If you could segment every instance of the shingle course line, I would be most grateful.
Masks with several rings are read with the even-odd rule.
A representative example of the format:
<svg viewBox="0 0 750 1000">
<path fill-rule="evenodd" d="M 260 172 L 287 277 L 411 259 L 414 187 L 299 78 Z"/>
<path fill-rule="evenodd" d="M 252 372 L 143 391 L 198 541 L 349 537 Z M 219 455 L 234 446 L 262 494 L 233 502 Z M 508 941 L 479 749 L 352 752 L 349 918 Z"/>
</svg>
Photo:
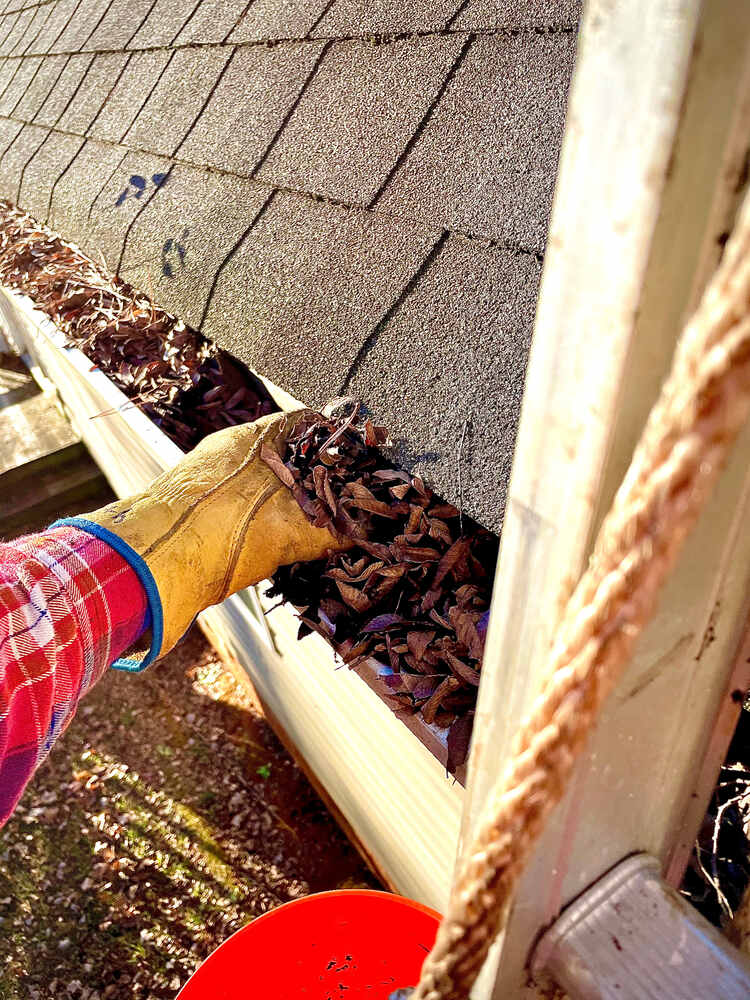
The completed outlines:
<svg viewBox="0 0 750 1000">
<path fill-rule="evenodd" d="M 19 13 L 25 10 L 34 10 L 43 6 L 48 6 L 57 2 L 57 0 L 40 0 L 40 2 L 24 7 L 2 11 L 2 16 L 6 16 L 15 13 Z"/>
<path fill-rule="evenodd" d="M 256 47 L 273 48 L 277 46 L 312 44 L 323 42 L 339 43 L 348 42 L 365 42 L 370 44 L 385 45 L 398 42 L 425 38 L 463 36 L 471 34 L 476 36 L 519 37 L 534 34 L 573 34 L 577 32 L 577 25 L 560 24 L 500 29 L 474 28 L 470 29 L 438 29 L 381 34 L 375 33 L 365 33 L 334 36 L 319 36 L 313 39 L 306 36 L 256 39 L 228 43 L 224 40 L 219 42 L 189 42 L 182 45 L 159 45 L 135 47 L 127 50 L 133 53 L 144 53 L 158 51 L 175 51 L 179 49 L 197 49 L 218 48 L 230 44 L 234 47 Z M 122 54 L 124 48 L 83 49 L 54 51 L 52 45 L 49 50 L 43 53 L 28 52 L 22 55 L 6 55 L 6 59 L 21 60 L 37 56 L 83 54 L 101 55 L 110 54 Z"/>
<path fill-rule="evenodd" d="M 178 166 L 205 173 L 245 180 L 265 189 L 296 195 L 313 202 L 333 205 L 350 211 L 370 213 L 380 217 L 413 223 L 422 221 L 406 213 L 397 213 L 369 207 L 313 192 L 274 183 L 249 175 L 209 165 L 200 164 L 174 156 L 168 157 L 153 150 L 141 147 L 127 147 L 120 162 L 106 182 L 116 173 L 125 157 L 131 153 L 147 156 L 156 156 L 170 164 L 170 170 Z M 541 262 L 545 254 L 538 249 L 481 234 L 459 229 L 447 229 L 448 234 L 479 243 L 488 249 L 504 250 L 526 256 L 531 256 Z M 77 132 L 54 127 L 50 129 L 58 134 L 119 148 L 123 148 L 121 142 L 99 137 L 86 137 Z M 22 126 L 32 123 L 13 118 L 6 119 Z M 97 196 L 104 190 L 105 184 Z"/>
</svg>

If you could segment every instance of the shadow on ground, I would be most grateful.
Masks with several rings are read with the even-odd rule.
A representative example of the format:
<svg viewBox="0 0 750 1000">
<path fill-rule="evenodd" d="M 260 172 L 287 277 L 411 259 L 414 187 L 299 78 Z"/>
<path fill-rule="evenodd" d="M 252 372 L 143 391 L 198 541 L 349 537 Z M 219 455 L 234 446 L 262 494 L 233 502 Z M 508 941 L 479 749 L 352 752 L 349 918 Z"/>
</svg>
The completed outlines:
<svg viewBox="0 0 750 1000">
<path fill-rule="evenodd" d="M 334 887 L 378 886 L 295 764 L 277 741 L 245 686 L 239 685 L 195 628 L 166 661 L 137 677 L 111 671 L 83 703 L 76 719 L 36 776 L 13 818 L 0 833 L 0 1000 L 170 998 L 205 957 L 230 934 L 256 916 L 292 898 Z"/>
</svg>

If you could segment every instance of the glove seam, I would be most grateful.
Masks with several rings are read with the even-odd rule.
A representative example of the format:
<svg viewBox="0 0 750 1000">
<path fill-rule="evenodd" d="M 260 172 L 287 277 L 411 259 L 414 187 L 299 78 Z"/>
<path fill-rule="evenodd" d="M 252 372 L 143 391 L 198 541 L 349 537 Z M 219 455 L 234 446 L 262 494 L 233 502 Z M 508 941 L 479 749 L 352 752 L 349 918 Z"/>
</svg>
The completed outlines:
<svg viewBox="0 0 750 1000">
<path fill-rule="evenodd" d="M 55 521 L 50 528 L 70 526 L 99 538 L 122 556 L 136 574 L 145 592 L 151 616 L 152 637 L 150 649 L 143 661 L 137 661 L 124 656 L 118 658 L 111 664 L 112 668 L 132 673 L 141 672 L 157 658 L 162 646 L 164 621 L 162 603 L 153 574 L 142 556 L 120 537 L 102 525 L 81 517 L 70 517 Z"/>
</svg>

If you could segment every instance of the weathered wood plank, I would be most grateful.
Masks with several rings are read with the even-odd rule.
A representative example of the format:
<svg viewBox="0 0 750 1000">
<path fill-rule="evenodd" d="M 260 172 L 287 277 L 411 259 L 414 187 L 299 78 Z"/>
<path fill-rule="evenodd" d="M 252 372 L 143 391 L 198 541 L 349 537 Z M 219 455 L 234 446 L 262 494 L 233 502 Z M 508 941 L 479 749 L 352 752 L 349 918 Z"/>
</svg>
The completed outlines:
<svg viewBox="0 0 750 1000">
<path fill-rule="evenodd" d="M 76 442 L 78 438 L 73 429 L 57 408 L 54 398 L 38 393 L 0 410 L 0 474 L 34 460 L 60 450 Z"/>
</svg>

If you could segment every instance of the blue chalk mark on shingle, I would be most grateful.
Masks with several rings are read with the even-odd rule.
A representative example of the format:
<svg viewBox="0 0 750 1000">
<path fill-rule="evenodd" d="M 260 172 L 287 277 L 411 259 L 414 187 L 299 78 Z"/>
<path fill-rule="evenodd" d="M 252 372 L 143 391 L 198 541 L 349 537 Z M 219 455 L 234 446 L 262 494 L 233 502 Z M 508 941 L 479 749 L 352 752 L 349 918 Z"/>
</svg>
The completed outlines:
<svg viewBox="0 0 750 1000">
<path fill-rule="evenodd" d="M 119 207 L 131 197 L 139 200 L 147 189 L 149 182 L 142 175 L 131 175 L 129 179 L 128 185 L 121 193 L 115 203 L 115 207 Z M 168 179 L 170 173 L 156 173 L 152 175 L 151 180 L 155 190 L 158 190 Z"/>
<path fill-rule="evenodd" d="M 173 264 L 175 260 L 179 262 L 180 267 L 185 268 L 186 250 L 184 243 L 170 237 L 165 242 L 162 249 L 162 272 L 163 276 L 170 279 L 174 277 L 175 271 Z M 189 228 L 185 227 L 179 239 L 183 241 L 188 237 L 190 232 Z M 169 258 L 171 254 L 172 259 Z"/>
</svg>

